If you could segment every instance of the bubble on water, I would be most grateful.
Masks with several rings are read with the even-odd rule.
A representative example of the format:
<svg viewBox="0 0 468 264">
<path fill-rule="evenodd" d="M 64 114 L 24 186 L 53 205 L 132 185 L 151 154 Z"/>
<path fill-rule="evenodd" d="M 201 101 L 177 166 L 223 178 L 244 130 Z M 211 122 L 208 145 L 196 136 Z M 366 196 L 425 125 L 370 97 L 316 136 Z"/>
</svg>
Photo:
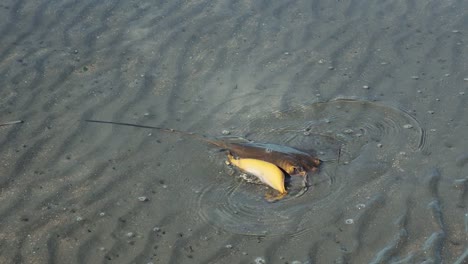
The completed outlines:
<svg viewBox="0 0 468 264">
<path fill-rule="evenodd" d="M 356 206 L 359 210 L 364 208 L 367 206 L 365 204 L 361 203 L 359 204 L 356 205 Z"/>
<path fill-rule="evenodd" d="M 141 196 L 137 198 L 139 199 L 138 200 L 142 202 L 145 202 L 150 200 L 145 196 Z"/>
<path fill-rule="evenodd" d="M 265 264 L 266 263 L 265 259 L 261 257 L 258 257 L 254 260 L 255 264 Z"/>
</svg>

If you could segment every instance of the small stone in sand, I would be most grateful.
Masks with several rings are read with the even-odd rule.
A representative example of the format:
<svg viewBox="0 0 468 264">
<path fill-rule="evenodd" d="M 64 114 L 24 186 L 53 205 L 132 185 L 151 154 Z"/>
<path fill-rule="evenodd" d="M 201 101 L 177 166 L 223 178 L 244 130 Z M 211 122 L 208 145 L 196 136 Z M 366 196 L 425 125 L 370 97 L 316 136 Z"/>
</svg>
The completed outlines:
<svg viewBox="0 0 468 264">
<path fill-rule="evenodd" d="M 383 146 L 383 144 L 379 143 L 378 142 L 377 147 L 382 148 Z"/>
<path fill-rule="evenodd" d="M 365 89 L 369 89 L 369 86 L 367 85 L 363 85 L 363 87 L 361 88 Z"/>
<path fill-rule="evenodd" d="M 229 135 L 230 133 L 230 131 L 228 130 L 222 130 L 222 134 L 225 135 Z"/>
<path fill-rule="evenodd" d="M 419 76 L 412 76 L 410 77 L 414 80 L 418 80 L 419 78 Z"/>
<path fill-rule="evenodd" d="M 403 124 L 403 128 L 408 129 L 410 129 L 414 127 L 410 124 L 405 124 L 404 126 Z"/>
<path fill-rule="evenodd" d="M 129 232 L 125 235 L 128 237 L 133 237 L 136 235 L 132 232 Z"/>
<path fill-rule="evenodd" d="M 345 222 L 345 224 L 349 225 L 354 224 L 354 220 L 352 219 L 346 219 Z"/>
</svg>

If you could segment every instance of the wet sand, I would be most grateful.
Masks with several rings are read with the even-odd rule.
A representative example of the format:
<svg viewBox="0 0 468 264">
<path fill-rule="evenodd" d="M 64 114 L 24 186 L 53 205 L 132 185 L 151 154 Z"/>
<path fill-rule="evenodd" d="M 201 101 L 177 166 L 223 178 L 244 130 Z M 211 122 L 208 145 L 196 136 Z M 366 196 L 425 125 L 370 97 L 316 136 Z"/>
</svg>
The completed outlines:
<svg viewBox="0 0 468 264">
<path fill-rule="evenodd" d="M 468 263 L 468 158 L 467 121 L 468 58 L 467 4 L 461 1 L 251 1 L 23 1 L 1 1 L 0 12 L 0 124 L 18 120 L 25 122 L 0 126 L 0 263 Z M 274 203 L 264 201 L 265 187 L 241 180 L 240 173 L 225 165 L 225 154 L 197 140 L 147 129 L 86 123 L 85 119 L 101 119 L 172 128 L 216 137 L 227 133 L 261 142 L 315 150 L 324 163 L 319 173 L 310 176 L 312 186 L 303 196 Z M 339 163 L 337 150 L 342 149 Z"/>
</svg>

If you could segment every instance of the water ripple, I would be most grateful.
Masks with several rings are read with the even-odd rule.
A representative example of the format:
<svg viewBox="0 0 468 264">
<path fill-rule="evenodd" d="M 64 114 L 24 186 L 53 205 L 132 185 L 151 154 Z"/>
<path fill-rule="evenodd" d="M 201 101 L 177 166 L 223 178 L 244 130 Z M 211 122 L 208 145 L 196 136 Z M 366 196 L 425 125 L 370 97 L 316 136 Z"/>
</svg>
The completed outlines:
<svg viewBox="0 0 468 264">
<path fill-rule="evenodd" d="M 327 102 L 321 102 L 277 112 L 250 122 L 246 127 L 252 130 L 248 137 L 256 141 L 283 144 L 302 149 L 314 149 L 321 159 L 325 161 L 320 173 L 311 176 L 313 186 L 302 197 L 285 199 L 276 203 L 268 203 L 262 198 L 266 187 L 245 183 L 238 179 L 227 182 L 212 184 L 202 190 L 198 201 L 199 213 L 204 220 L 232 232 L 252 235 L 273 234 L 290 234 L 299 233 L 328 221 L 322 217 L 302 218 L 304 213 L 314 211 L 321 215 L 330 215 L 330 208 L 342 207 L 343 201 L 348 201 L 363 186 L 376 180 L 378 187 L 388 181 L 385 174 L 393 168 L 389 160 L 399 159 L 401 153 L 420 150 L 420 143 L 424 135 L 418 122 L 407 113 L 383 103 L 346 99 L 338 99 Z M 338 164 L 338 154 L 341 148 L 342 155 Z"/>
</svg>

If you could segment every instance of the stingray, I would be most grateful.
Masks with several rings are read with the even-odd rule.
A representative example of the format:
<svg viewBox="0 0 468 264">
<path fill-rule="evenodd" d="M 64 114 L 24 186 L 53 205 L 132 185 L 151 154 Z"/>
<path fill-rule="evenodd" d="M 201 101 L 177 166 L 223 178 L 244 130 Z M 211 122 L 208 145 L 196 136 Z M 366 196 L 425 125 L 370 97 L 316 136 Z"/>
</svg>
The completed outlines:
<svg viewBox="0 0 468 264">
<path fill-rule="evenodd" d="M 308 186 L 308 175 L 317 171 L 322 161 L 313 155 L 314 151 L 306 151 L 291 147 L 269 143 L 260 143 L 237 137 L 228 137 L 212 138 L 196 133 L 158 127 L 119 122 L 95 120 L 84 120 L 88 122 L 118 125 L 128 126 L 151 129 L 188 136 L 208 143 L 228 152 L 228 162 L 246 172 L 250 173 L 257 177 L 263 182 L 279 192 L 279 196 L 268 200 L 278 200 L 277 197 L 282 197 L 287 193 L 284 189 L 284 176 L 283 172 L 293 177 L 297 176 L 303 178 L 303 190 L 301 194 L 307 190 Z M 270 164 L 279 168 L 277 172 Z M 283 187 L 277 183 L 281 180 L 283 183 Z M 274 184 L 269 183 L 274 182 Z"/>
</svg>

